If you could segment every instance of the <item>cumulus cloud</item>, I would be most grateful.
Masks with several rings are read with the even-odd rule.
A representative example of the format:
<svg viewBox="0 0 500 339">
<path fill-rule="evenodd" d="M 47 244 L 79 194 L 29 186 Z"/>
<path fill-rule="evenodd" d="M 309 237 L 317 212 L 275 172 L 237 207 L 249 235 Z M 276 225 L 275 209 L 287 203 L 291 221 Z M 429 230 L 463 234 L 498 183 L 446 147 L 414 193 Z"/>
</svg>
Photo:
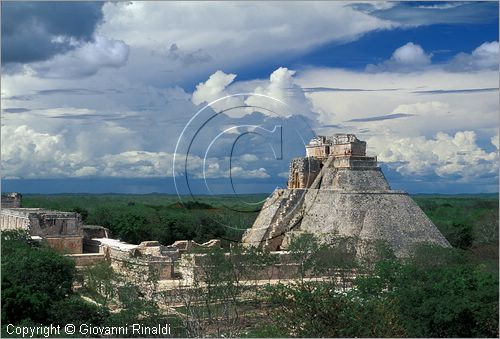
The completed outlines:
<svg viewBox="0 0 500 339">
<path fill-rule="evenodd" d="M 396 49 L 389 60 L 377 65 L 368 65 L 366 69 L 370 72 L 387 71 L 393 71 L 397 72 L 406 71 L 413 71 L 421 69 L 431 64 L 431 54 L 427 54 L 421 46 L 412 42 L 408 42 L 408 43 Z"/>
<path fill-rule="evenodd" d="M 218 71 L 211 75 L 207 81 L 198 84 L 192 96 L 192 100 L 194 104 L 199 105 L 203 103 L 210 103 L 218 99 L 234 94 L 244 94 L 244 96 L 239 96 L 231 97 L 214 103 L 210 106 L 217 111 L 227 110 L 227 109 L 245 105 L 250 107 L 225 111 L 225 114 L 232 117 L 241 117 L 257 111 L 268 116 L 285 118 L 294 115 L 299 115 L 310 118 L 315 118 L 317 114 L 313 112 L 311 102 L 305 95 L 301 87 L 295 83 L 293 77 L 296 72 L 285 67 L 280 67 L 271 73 L 268 80 L 248 81 L 234 83 L 236 76 L 235 74 L 227 74 L 221 71 Z"/>
<path fill-rule="evenodd" d="M 370 15 L 407 26 L 415 26 L 437 24 L 469 24 L 498 21 L 498 8 L 494 3 L 488 2 L 463 2 L 423 5 L 417 2 L 403 2 L 393 3 L 389 6 L 382 6 L 377 2 L 367 2 L 359 4 L 356 3 L 351 6 Z"/>
<path fill-rule="evenodd" d="M 57 54 L 66 52 L 74 48 L 75 41 L 87 42 L 92 40 L 96 25 L 101 21 L 102 17 L 101 9 L 104 3 L 96 2 L 4 2 L 2 6 L 2 50 L 2 67 L 6 64 L 24 63 L 47 60 Z"/>
<path fill-rule="evenodd" d="M 479 145 L 498 144 L 498 91 L 463 91 L 465 86 L 469 88 L 496 88 L 498 79 L 494 72 L 487 70 L 465 73 L 429 68 L 419 72 L 402 73 L 388 72 L 371 73 L 334 69 L 309 68 L 298 72 L 282 67 L 277 69 L 266 79 L 238 81 L 235 74 L 218 71 L 200 83 L 192 94 L 179 87 L 164 88 L 121 81 L 114 91 L 108 91 L 105 83 L 95 87 L 97 79 L 67 80 L 67 88 L 56 79 L 43 79 L 18 75 L 10 76 L 2 94 L 12 98 L 22 95 L 32 96 L 32 101 L 9 100 L 10 108 L 24 107 L 26 112 L 4 114 L 2 132 L 2 148 L 4 175 L 12 177 L 75 177 L 79 176 L 140 177 L 171 177 L 172 156 L 178 136 L 189 120 L 204 104 L 225 95 L 241 92 L 252 92 L 275 97 L 288 103 L 318 126 L 317 133 L 353 132 L 368 142 L 369 150 L 404 176 L 418 179 L 427 176 L 465 181 L 480 177 L 481 170 L 493 184 L 497 180 L 491 168 L 495 155 L 488 151 L 481 151 Z M 203 178 L 203 155 L 206 147 L 220 131 L 239 124 L 264 125 L 269 129 L 284 122 L 283 137 L 291 157 L 303 155 L 304 149 L 299 139 L 293 147 L 288 143 L 295 128 L 304 131 L 308 127 L 295 116 L 279 120 L 260 113 L 244 111 L 240 117 L 232 118 L 223 114 L 200 134 L 193 147 L 189 170 L 193 178 Z M 233 163 L 232 176 L 239 178 L 267 179 L 285 175 L 289 160 L 276 161 L 265 140 L 257 137 L 240 141 Z M 240 129 L 221 138 L 221 148 L 214 146 L 206 161 L 205 175 L 209 178 L 229 178 L 227 152 L 221 152 L 231 146 L 231 141 Z M 304 88 L 364 88 L 366 91 L 304 91 Z M 250 95 L 236 104 L 269 105 L 259 101 L 260 97 Z M 447 160 L 447 153 L 439 149 L 438 144 L 449 145 L 451 160 Z M 460 152 L 468 151 L 473 157 L 465 158 Z M 26 148 L 15 149 L 20 139 Z M 395 88 L 394 83 L 399 87 L 388 92 L 380 89 Z M 34 151 L 41 148 L 51 149 L 46 152 Z M 400 146 L 386 149 L 385 144 Z M 78 88 L 91 88 L 96 90 L 85 91 Z M 439 131 L 446 131 L 446 137 L 441 135 Z M 474 131 L 474 139 L 467 132 Z M 225 107 L 214 107 L 215 112 Z"/>
<path fill-rule="evenodd" d="M 492 70 L 498 70 L 499 62 L 499 44 L 497 40 L 492 42 L 486 42 L 475 49 L 469 54 L 467 53 L 460 53 L 454 57 L 454 58 L 446 68 L 452 71 L 463 71 Z"/>
<path fill-rule="evenodd" d="M 60 169 L 73 157 L 65 151 L 64 139 L 59 135 L 52 135 L 48 133 L 41 133 L 33 130 L 26 126 L 2 126 L 1 136 L 2 146 L 2 169 L 5 177 L 15 177 L 36 176 L 41 177 L 57 175 L 63 175 L 64 171 Z M 55 166 L 55 160 L 59 162 L 58 166 Z"/>
<path fill-rule="evenodd" d="M 134 139 L 134 132 L 121 127 L 109 126 L 98 127 L 82 131 L 75 131 L 76 135 L 67 130 L 62 130 L 50 132 L 39 132 L 36 128 L 25 125 L 9 126 L 3 125 L 1 135 L 2 171 L 5 178 L 47 178 L 86 177 L 90 176 L 99 177 L 141 178 L 162 177 L 172 177 L 173 152 L 136 150 L 142 148 Z M 219 158 L 211 157 L 204 158 L 193 154 L 189 155 L 187 171 L 189 176 L 196 179 L 230 178 L 257 179 L 269 178 L 270 176 L 254 154 L 247 153 L 236 158 L 230 171 L 228 157 Z"/>
<path fill-rule="evenodd" d="M 350 130 L 364 136 L 388 132 L 412 137 L 422 135 L 430 137 L 441 131 L 455 132 L 466 129 L 474 130 L 481 136 L 491 137 L 498 123 L 498 90 L 478 91 L 474 89 L 498 88 L 498 73 L 487 70 L 475 72 L 451 72 L 438 68 L 430 68 L 417 72 L 402 73 L 390 72 L 371 73 L 325 68 L 311 68 L 296 75 L 296 83 L 303 88 L 325 87 L 330 88 L 343 88 L 348 83 L 350 88 L 362 88 L 366 91 L 326 91 L 305 93 L 313 105 L 314 111 L 320 113 L 319 120 L 322 126 L 338 126 L 322 129 L 321 133 L 332 133 Z M 378 118 L 394 114 L 402 118 L 403 114 L 413 114 L 404 118 L 379 120 Z M 394 86 L 395 83 L 399 89 L 389 91 L 383 90 Z M 361 131 L 368 129 L 368 133 Z"/>
<path fill-rule="evenodd" d="M 244 105 L 244 97 L 238 95 L 238 91 L 234 92 L 229 89 L 229 87 L 236 78 L 236 74 L 227 74 L 220 70 L 212 74 L 207 81 L 199 83 L 192 95 L 192 101 L 195 105 L 210 104 L 211 109 L 217 112 L 221 112 L 224 111 L 225 115 L 233 117 L 241 117 L 246 115 L 247 111 L 243 108 L 236 108 Z M 230 96 L 234 94 L 236 96 Z"/>
<path fill-rule="evenodd" d="M 196 64 L 212 61 L 212 56 L 202 49 L 197 49 L 191 52 L 182 51 L 175 43 L 170 45 L 167 53 L 167 57 L 171 60 L 176 61 L 180 61 L 183 66 L 190 66 Z"/>
<path fill-rule="evenodd" d="M 490 138 L 491 144 L 493 144 L 497 149 L 498 151 L 499 147 L 499 136 L 498 134 Z"/>
<path fill-rule="evenodd" d="M 414 65 L 418 66 L 430 64 L 431 60 L 431 55 L 426 54 L 422 48 L 422 47 L 416 44 L 410 42 L 405 45 L 395 50 L 393 54 L 392 58 L 397 64 L 404 65 Z"/>
<path fill-rule="evenodd" d="M 118 68 L 124 66 L 127 62 L 129 51 L 128 45 L 123 41 L 111 39 L 98 35 L 91 41 L 78 44 L 78 47 L 64 54 L 60 54 L 55 56 L 49 60 L 32 64 L 27 67 L 33 70 L 38 76 L 48 78 L 77 78 L 89 76 L 96 74 L 102 68 Z"/>
<path fill-rule="evenodd" d="M 285 67 L 280 67 L 271 74 L 268 82 L 258 86 L 253 90 L 254 93 L 262 95 L 267 97 L 252 96 L 246 99 L 245 103 L 252 106 L 271 107 L 279 116 L 287 116 L 295 114 L 310 117 L 314 117 L 315 115 L 312 110 L 312 106 L 310 101 L 303 92 L 300 86 L 296 84 L 293 77 L 296 72 Z M 268 100 L 267 96 L 277 101 Z"/>
<path fill-rule="evenodd" d="M 382 137 L 373 138 L 368 141 L 376 150 L 380 161 L 384 162 L 405 176 L 413 176 L 436 175 L 440 177 L 455 178 L 464 182 L 484 177 L 494 177 L 498 175 L 498 151 L 487 153 L 476 144 L 476 133 L 472 131 L 460 131 L 452 135 L 441 132 L 436 134 L 435 138 L 429 139 L 422 136 L 412 138 L 389 135 Z"/>
<path fill-rule="evenodd" d="M 423 71 L 430 68 L 438 69 L 442 69 L 449 72 L 466 72 L 486 70 L 498 70 L 499 45 L 497 40 L 492 42 L 486 42 L 477 47 L 470 53 L 461 52 L 456 55 L 449 61 L 439 64 L 432 64 L 431 60 L 432 54 L 426 52 L 420 45 L 410 42 L 396 49 L 393 53 L 390 59 L 375 65 L 371 64 L 367 65 L 366 71 L 371 73 L 384 72 L 402 72 Z"/>
<path fill-rule="evenodd" d="M 195 105 L 199 105 L 203 103 L 210 103 L 216 100 L 228 95 L 226 88 L 233 82 L 236 77 L 236 74 L 227 74 L 220 70 L 218 70 L 208 78 L 208 80 L 204 82 L 201 82 L 197 85 L 195 90 L 192 95 L 192 101 Z M 227 103 L 225 102 L 217 105 L 217 103 L 211 106 L 218 110 L 220 110 L 226 107 Z"/>
</svg>

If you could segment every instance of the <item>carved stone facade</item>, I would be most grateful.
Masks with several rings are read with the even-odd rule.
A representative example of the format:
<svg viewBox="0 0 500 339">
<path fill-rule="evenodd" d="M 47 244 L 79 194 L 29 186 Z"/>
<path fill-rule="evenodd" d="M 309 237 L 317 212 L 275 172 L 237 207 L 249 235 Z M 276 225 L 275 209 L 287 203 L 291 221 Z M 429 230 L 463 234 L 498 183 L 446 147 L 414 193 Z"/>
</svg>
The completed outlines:
<svg viewBox="0 0 500 339">
<path fill-rule="evenodd" d="M 21 208 L 22 196 L 20 193 L 2 193 L 1 196 L 1 208 Z"/>
<path fill-rule="evenodd" d="M 156 271 L 159 280 L 169 280 L 174 278 L 174 263 L 184 254 L 198 248 L 204 248 L 220 246 L 220 240 L 214 239 L 202 244 L 198 244 L 192 240 L 179 241 L 170 246 L 165 246 L 156 241 L 145 241 L 137 245 L 127 243 L 111 238 L 111 233 L 107 228 L 97 225 L 83 225 L 79 213 L 48 210 L 40 208 L 6 208 L 2 206 L 0 217 L 0 227 L 1 231 L 10 230 L 23 230 L 28 232 L 34 240 L 41 241 L 61 253 L 66 255 L 74 260 L 77 267 L 93 265 L 108 260 L 112 267 L 126 276 L 131 276 L 145 274 L 152 270 Z M 20 198 L 14 206 L 21 206 L 21 194 L 12 194 L 8 197 Z"/>
<path fill-rule="evenodd" d="M 448 247 L 449 243 L 429 219 L 407 193 L 391 189 L 374 156 L 366 156 L 366 142 L 358 140 L 353 134 L 337 134 L 332 137 L 319 136 L 313 139 L 306 147 L 306 157 L 293 160 L 290 166 L 288 189 L 278 189 L 267 199 L 253 226 L 243 234 L 242 242 L 249 246 L 263 246 L 272 251 L 286 248 L 292 236 L 306 232 L 314 234 L 326 242 L 337 237 L 357 239 L 358 253 L 368 252 L 364 246 L 381 241 L 386 241 L 400 257 L 406 256 L 417 242 L 426 242 Z"/>
<path fill-rule="evenodd" d="M 79 213 L 55 211 L 37 208 L 2 208 L 0 216 L 0 230 L 24 230 L 30 233 L 31 236 L 36 236 L 40 237 L 50 246 L 63 253 L 74 254 L 83 252 L 83 237 L 80 230 L 82 223 Z"/>
<path fill-rule="evenodd" d="M 377 158 L 374 156 L 366 156 L 366 142 L 357 139 L 355 135 L 351 134 L 337 134 L 332 137 L 318 136 L 312 139 L 306 147 L 306 157 L 293 159 L 290 165 L 288 184 L 289 189 L 311 188 L 322 168 L 326 165 L 328 160 L 331 159 L 326 167 L 337 168 L 377 168 Z"/>
<path fill-rule="evenodd" d="M 311 157 L 305 158 L 299 158 L 293 159 L 290 164 L 288 184 L 288 189 L 303 188 L 310 187 L 316 177 L 319 173 L 321 169 L 322 165 L 322 161 L 319 159 Z"/>
</svg>

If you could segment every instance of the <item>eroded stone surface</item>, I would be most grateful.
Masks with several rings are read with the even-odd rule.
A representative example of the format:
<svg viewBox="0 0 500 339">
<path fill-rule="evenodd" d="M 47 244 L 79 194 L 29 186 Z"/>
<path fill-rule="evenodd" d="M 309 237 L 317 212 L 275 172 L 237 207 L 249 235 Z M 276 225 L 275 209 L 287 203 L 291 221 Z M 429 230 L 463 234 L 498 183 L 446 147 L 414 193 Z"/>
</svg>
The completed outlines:
<svg viewBox="0 0 500 339">
<path fill-rule="evenodd" d="M 1 208 L 21 208 L 22 196 L 20 193 L 13 192 L 11 193 L 2 193 L 1 196 Z"/>
<path fill-rule="evenodd" d="M 356 238 L 360 245 L 357 252 L 363 253 L 362 244 L 373 243 L 380 240 L 388 243 L 398 257 L 407 256 L 415 244 L 423 242 L 431 243 L 446 247 L 450 246 L 445 238 L 406 192 L 391 190 L 388 182 L 378 166 L 376 157 L 365 156 L 366 143 L 359 140 L 352 134 L 339 134 L 332 137 L 315 137 L 306 148 L 307 157 L 293 160 L 290 169 L 289 188 L 276 190 L 266 201 L 252 228 L 246 231 L 242 239 L 243 244 L 254 246 L 263 246 L 272 250 L 285 249 L 293 236 L 305 232 L 317 235 L 321 240 L 326 241 L 336 238 Z M 314 179 L 310 181 L 311 173 L 314 173 Z"/>
</svg>

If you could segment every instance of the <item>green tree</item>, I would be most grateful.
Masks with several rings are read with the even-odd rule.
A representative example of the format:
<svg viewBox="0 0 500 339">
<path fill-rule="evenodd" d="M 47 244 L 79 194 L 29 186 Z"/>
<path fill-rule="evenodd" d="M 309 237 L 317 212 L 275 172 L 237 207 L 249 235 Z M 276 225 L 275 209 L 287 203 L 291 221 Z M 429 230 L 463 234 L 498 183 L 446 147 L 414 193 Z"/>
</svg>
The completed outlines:
<svg viewBox="0 0 500 339">
<path fill-rule="evenodd" d="M 51 304 L 62 300 L 72 293 L 72 285 L 75 272 L 73 260 L 62 256 L 49 248 L 32 246 L 29 242 L 29 238 L 8 232 L 2 232 L 2 251 L 1 255 L 2 261 L 2 318 L 4 322 L 16 323 L 28 319 L 45 324 Z"/>
<path fill-rule="evenodd" d="M 107 315 L 107 309 L 84 300 L 72 291 L 72 287 L 75 276 L 75 268 L 72 260 L 59 254 L 53 250 L 44 246 L 40 246 L 32 242 L 28 234 L 21 232 L 3 231 L 2 236 L 2 322 L 16 324 L 57 324 L 64 325 L 68 323 L 78 324 L 85 323 L 99 324 Z"/>
<path fill-rule="evenodd" d="M 376 297 L 396 306 L 398 317 L 405 330 L 406 335 L 412 337 L 491 337 L 498 336 L 498 277 L 487 272 L 481 267 L 469 262 L 462 251 L 454 249 L 449 249 L 427 245 L 422 245 L 417 248 L 412 256 L 405 263 L 387 259 L 377 264 L 375 271 L 372 275 L 359 278 L 356 283 L 359 298 L 366 299 Z"/>
</svg>

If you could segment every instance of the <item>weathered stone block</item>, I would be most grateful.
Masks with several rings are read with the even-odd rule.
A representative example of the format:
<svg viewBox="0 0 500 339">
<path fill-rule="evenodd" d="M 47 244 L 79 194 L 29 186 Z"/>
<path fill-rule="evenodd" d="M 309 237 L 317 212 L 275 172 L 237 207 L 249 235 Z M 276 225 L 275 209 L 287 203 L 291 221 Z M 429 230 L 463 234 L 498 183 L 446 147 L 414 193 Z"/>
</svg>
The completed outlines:
<svg viewBox="0 0 500 339">
<path fill-rule="evenodd" d="M 83 253 L 83 236 L 48 236 L 43 238 L 48 245 L 50 247 L 56 250 L 61 253 L 68 254 L 79 254 Z"/>
</svg>

